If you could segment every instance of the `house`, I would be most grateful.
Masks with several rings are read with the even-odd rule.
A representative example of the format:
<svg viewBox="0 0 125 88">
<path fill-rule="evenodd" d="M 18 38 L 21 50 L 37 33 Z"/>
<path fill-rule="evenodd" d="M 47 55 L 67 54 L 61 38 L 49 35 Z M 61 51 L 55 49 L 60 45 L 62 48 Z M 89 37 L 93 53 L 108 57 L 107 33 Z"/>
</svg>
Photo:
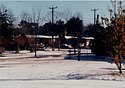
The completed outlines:
<svg viewBox="0 0 125 88">
<path fill-rule="evenodd" d="M 36 42 L 39 43 L 45 44 L 43 45 L 47 48 L 48 47 L 52 47 L 52 44 L 54 46 L 53 47 L 57 48 L 60 47 L 61 39 L 60 41 L 59 36 L 53 36 L 53 43 L 52 42 L 52 36 L 40 35 L 34 36 L 36 35 L 27 35 L 27 37 L 33 37 L 34 39 L 36 36 L 38 41 Z M 80 44 L 80 46 L 85 48 L 89 48 L 91 44 L 91 40 L 95 39 L 92 37 L 82 37 L 82 40 L 79 42 L 83 42 Z M 71 39 L 75 37 L 72 36 L 65 36 L 65 39 L 69 42 L 70 42 Z M 76 36 L 75 38 L 77 38 Z M 67 44 L 68 44 L 68 43 L 67 42 Z M 70 44 L 71 43 L 69 43 L 69 44 Z"/>
<path fill-rule="evenodd" d="M 82 37 L 83 45 L 84 48 L 90 48 L 91 43 L 92 45 L 92 40 L 94 40 L 94 38 L 92 37 Z"/>
</svg>

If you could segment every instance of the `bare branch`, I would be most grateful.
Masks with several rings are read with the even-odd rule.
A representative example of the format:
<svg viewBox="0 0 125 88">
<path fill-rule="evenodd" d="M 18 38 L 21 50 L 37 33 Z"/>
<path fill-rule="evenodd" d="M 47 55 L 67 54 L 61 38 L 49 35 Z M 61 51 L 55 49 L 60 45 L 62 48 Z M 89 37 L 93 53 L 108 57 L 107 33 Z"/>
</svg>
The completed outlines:
<svg viewBox="0 0 125 88">
<path fill-rule="evenodd" d="M 80 12 L 75 12 L 74 15 L 74 17 L 77 17 L 81 19 L 82 21 L 83 17 L 83 14 Z"/>
<path fill-rule="evenodd" d="M 62 13 L 62 17 L 66 22 L 68 20 L 73 16 L 71 11 L 68 9 L 66 11 L 65 9 Z"/>
</svg>

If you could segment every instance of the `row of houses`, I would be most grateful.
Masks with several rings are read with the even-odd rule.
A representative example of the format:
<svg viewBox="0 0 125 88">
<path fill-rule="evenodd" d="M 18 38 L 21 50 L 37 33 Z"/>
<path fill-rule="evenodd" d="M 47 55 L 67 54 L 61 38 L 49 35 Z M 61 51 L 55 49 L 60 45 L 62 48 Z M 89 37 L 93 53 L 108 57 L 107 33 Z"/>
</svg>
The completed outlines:
<svg viewBox="0 0 125 88">
<path fill-rule="evenodd" d="M 73 48 L 70 43 L 72 42 L 70 40 L 74 39 L 74 37 L 72 36 L 65 36 L 65 37 L 64 39 L 60 39 L 59 36 L 53 36 L 53 37 L 52 39 L 52 36 L 38 35 L 26 35 L 26 37 L 24 38 L 20 36 L 15 37 L 13 43 L 7 43 L 7 41 L 5 45 L 3 42 L 5 41 L 1 41 L 2 45 L 1 43 L 2 46 L 0 46 L 0 53 L 4 52 L 5 49 L 14 50 L 12 49 L 16 50 L 15 49 L 19 52 L 17 48 L 24 49 L 28 49 L 26 44 L 28 39 L 28 45 L 30 50 L 33 51 L 34 51 L 36 45 L 36 48 L 40 49 L 41 47 L 41 49 L 49 47 L 60 48 Z M 81 42 L 80 45 L 81 48 L 89 48 L 91 44 L 91 41 L 95 38 L 91 37 L 82 37 L 80 41 Z M 76 40 L 78 38 L 76 37 L 75 37 Z M 53 41 L 51 40 L 53 39 Z"/>
<path fill-rule="evenodd" d="M 52 47 L 52 46 L 57 48 L 63 46 L 61 45 L 65 46 L 63 45 L 68 46 L 70 47 L 70 42 L 69 41 L 75 37 L 71 36 L 65 36 L 65 40 L 68 42 L 62 42 L 62 40 L 60 40 L 59 36 L 53 36 L 53 42 L 52 40 L 52 36 L 40 35 L 27 35 L 25 36 L 30 37 L 37 38 L 37 42 L 38 44 L 42 44 L 46 47 L 50 47 L 48 46 Z M 84 48 L 89 48 L 91 44 L 91 41 L 95 38 L 91 37 L 82 37 L 80 41 L 80 43 L 81 41 L 80 46 Z M 76 36 L 75 38 L 77 38 Z"/>
</svg>

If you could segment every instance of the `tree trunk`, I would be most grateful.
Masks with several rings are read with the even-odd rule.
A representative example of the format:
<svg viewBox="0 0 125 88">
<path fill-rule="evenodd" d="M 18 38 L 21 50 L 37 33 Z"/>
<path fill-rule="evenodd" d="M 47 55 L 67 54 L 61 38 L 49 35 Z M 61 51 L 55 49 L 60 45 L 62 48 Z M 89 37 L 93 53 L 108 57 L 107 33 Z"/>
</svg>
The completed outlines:
<svg viewBox="0 0 125 88">
<path fill-rule="evenodd" d="M 0 53 L 1 55 L 3 51 L 3 47 L 0 47 Z"/>
<path fill-rule="evenodd" d="M 52 34 L 52 51 L 54 51 L 54 36 Z"/>
<path fill-rule="evenodd" d="M 117 55 L 113 58 L 115 59 L 115 63 L 118 69 L 120 74 L 122 74 L 122 68 L 121 61 L 122 63 L 120 55 Z"/>
<path fill-rule="evenodd" d="M 119 73 L 122 74 L 122 67 L 121 62 L 122 64 L 121 56 L 119 54 Z"/>
<path fill-rule="evenodd" d="M 122 69 L 121 60 L 120 56 L 115 56 L 115 63 L 118 69 L 120 74 L 122 74 Z"/>
<path fill-rule="evenodd" d="M 60 51 L 60 47 L 61 41 L 60 37 L 58 38 L 59 42 L 58 51 Z"/>
<path fill-rule="evenodd" d="M 80 57 L 81 51 L 82 50 L 78 49 L 78 61 L 80 61 Z"/>
<path fill-rule="evenodd" d="M 122 69 L 121 64 L 119 68 L 119 73 L 122 74 Z"/>
<path fill-rule="evenodd" d="M 120 63 L 116 64 L 116 65 L 118 69 L 120 74 L 122 74 L 122 67 Z"/>
<path fill-rule="evenodd" d="M 15 47 L 15 53 L 19 53 L 20 48 L 18 44 L 16 44 Z"/>
<path fill-rule="evenodd" d="M 74 54 L 76 54 L 76 49 L 74 47 Z"/>
</svg>

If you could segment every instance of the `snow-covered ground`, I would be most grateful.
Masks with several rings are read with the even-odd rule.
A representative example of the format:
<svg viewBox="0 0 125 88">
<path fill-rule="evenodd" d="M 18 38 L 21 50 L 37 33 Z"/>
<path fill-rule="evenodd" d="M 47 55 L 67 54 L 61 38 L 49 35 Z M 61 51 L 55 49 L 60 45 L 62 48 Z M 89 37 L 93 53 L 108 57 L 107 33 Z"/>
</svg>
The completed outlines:
<svg viewBox="0 0 125 88">
<path fill-rule="evenodd" d="M 83 87 L 88 88 L 125 88 L 125 85 L 123 84 L 125 81 L 125 65 L 123 65 L 123 75 L 118 74 L 118 71 L 115 65 L 116 64 L 112 64 L 105 61 L 96 59 L 94 55 L 90 54 L 90 53 L 92 51 L 83 49 L 82 52 L 83 53 L 80 58 L 82 60 L 78 61 L 77 62 L 77 57 L 73 56 L 72 55 L 70 60 L 68 56 L 68 50 L 64 49 L 66 50 L 57 51 L 59 50 L 52 51 L 49 49 L 45 51 L 37 51 L 37 58 L 34 58 L 34 53 L 30 53 L 29 51 L 20 51 L 19 55 L 12 52 L 7 51 L 2 55 L 6 57 L 0 57 L 0 85 L 3 85 L 0 88 L 68 88 L 72 86 L 74 86 L 71 88 L 79 88 Z M 89 54 L 83 54 L 85 53 L 89 53 Z"/>
</svg>

